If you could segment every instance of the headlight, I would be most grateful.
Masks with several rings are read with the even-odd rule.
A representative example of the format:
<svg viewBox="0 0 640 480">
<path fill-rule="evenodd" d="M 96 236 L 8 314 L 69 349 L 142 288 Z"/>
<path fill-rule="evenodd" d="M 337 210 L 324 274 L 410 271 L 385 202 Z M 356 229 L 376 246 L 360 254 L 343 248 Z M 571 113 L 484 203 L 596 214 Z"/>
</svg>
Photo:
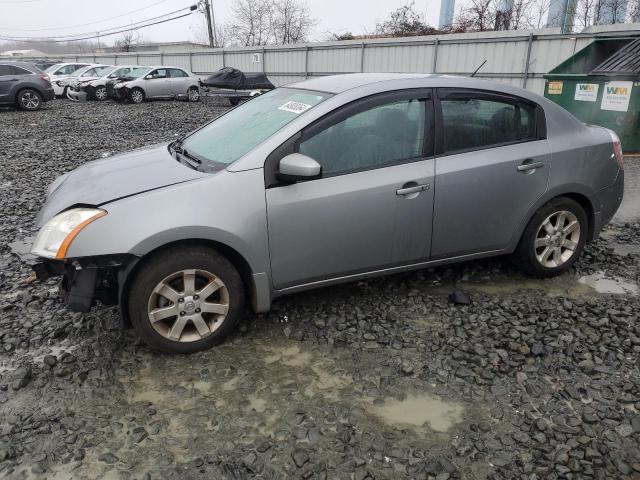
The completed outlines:
<svg viewBox="0 0 640 480">
<path fill-rule="evenodd" d="M 75 237 L 90 223 L 107 214 L 105 210 L 90 208 L 74 208 L 61 213 L 57 215 L 47 222 L 40 230 L 34 242 L 31 253 L 37 256 L 48 258 L 56 258 L 61 259 L 65 258 L 70 245 Z"/>
</svg>

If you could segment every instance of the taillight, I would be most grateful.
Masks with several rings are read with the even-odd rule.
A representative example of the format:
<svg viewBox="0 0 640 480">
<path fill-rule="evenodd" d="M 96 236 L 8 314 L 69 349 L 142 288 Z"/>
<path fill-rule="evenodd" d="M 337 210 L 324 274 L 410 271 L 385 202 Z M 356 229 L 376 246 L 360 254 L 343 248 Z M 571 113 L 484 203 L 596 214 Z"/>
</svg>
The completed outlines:
<svg viewBox="0 0 640 480">
<path fill-rule="evenodd" d="M 612 130 L 608 130 L 612 140 L 613 148 L 613 153 L 612 157 L 614 157 L 620 169 L 624 169 L 624 159 L 620 140 L 616 133 Z"/>
<path fill-rule="evenodd" d="M 50 82 L 50 78 L 46 75 L 42 75 L 41 74 L 40 79 L 44 81 Z"/>
</svg>

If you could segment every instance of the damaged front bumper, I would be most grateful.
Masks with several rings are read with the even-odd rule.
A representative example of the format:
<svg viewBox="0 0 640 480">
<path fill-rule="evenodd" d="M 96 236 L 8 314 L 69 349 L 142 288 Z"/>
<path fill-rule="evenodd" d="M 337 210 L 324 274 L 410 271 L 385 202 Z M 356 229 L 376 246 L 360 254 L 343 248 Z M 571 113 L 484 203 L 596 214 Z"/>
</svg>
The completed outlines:
<svg viewBox="0 0 640 480">
<path fill-rule="evenodd" d="M 80 87 L 70 87 L 67 91 L 67 95 L 69 99 L 76 101 L 86 101 L 88 97 L 88 95 L 86 91 Z"/>
<path fill-rule="evenodd" d="M 133 255 L 123 254 L 62 260 L 42 259 L 32 266 L 38 280 L 44 281 L 52 277 L 62 277 L 59 288 L 60 295 L 70 311 L 88 312 L 97 300 L 106 305 L 117 305 L 122 296 L 123 287 L 130 272 L 139 259 Z"/>
</svg>

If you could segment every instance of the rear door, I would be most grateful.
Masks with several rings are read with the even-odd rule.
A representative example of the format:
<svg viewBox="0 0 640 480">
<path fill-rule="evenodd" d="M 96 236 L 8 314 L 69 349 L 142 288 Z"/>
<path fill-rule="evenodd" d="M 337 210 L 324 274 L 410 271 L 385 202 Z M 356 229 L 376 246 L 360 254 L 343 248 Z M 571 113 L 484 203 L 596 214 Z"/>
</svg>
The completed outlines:
<svg viewBox="0 0 640 480">
<path fill-rule="evenodd" d="M 431 237 L 434 163 L 432 156 L 432 102 L 430 89 L 417 89 L 382 94 L 360 100 L 339 109 L 311 125 L 269 157 L 266 170 L 266 193 L 270 254 L 273 284 L 277 289 L 422 261 L 428 256 Z M 316 159 L 322 166 L 322 178 L 288 185 L 273 181 L 273 171 L 279 159 L 294 151 Z"/>
<path fill-rule="evenodd" d="M 186 72 L 185 73 L 182 69 L 174 68 L 169 69 L 170 77 L 169 81 L 171 86 L 172 93 L 174 96 L 181 95 L 186 95 L 190 83 L 190 79 Z"/>
<path fill-rule="evenodd" d="M 546 139 L 546 126 L 542 108 L 527 100 L 517 97 L 477 90 L 438 89 L 436 101 L 436 155 L 433 236 L 431 256 L 435 259 L 504 249 L 509 243 L 530 207 L 546 192 L 550 168 L 550 148 Z"/>
</svg>

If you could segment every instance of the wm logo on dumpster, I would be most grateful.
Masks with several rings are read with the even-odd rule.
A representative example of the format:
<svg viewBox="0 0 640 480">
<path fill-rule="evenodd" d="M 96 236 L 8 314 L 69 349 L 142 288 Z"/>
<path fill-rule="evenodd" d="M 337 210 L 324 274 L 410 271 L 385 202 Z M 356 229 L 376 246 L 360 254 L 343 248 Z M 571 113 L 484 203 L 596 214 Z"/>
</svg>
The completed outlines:
<svg viewBox="0 0 640 480">
<path fill-rule="evenodd" d="M 622 87 L 606 87 L 607 89 L 607 94 L 620 95 L 628 96 L 628 88 Z"/>
</svg>

